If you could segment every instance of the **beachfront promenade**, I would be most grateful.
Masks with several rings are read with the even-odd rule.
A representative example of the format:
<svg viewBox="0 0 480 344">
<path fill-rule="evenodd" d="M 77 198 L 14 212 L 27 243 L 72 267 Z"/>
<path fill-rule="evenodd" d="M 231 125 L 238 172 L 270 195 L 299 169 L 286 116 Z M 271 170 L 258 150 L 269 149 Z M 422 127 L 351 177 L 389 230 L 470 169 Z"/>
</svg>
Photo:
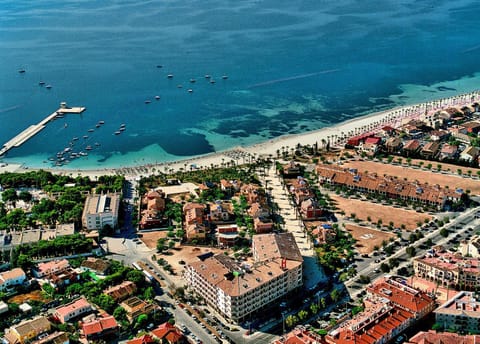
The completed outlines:
<svg viewBox="0 0 480 344">
<path fill-rule="evenodd" d="M 2 156 L 6 153 L 12 148 L 21 146 L 24 143 L 45 128 L 48 123 L 56 118 L 65 114 L 79 114 L 85 111 L 86 107 L 68 107 L 66 103 L 62 102 L 59 109 L 54 112 L 46 117 L 38 123 L 30 126 L 8 141 L 6 142 L 0 150 L 0 156 Z"/>
</svg>

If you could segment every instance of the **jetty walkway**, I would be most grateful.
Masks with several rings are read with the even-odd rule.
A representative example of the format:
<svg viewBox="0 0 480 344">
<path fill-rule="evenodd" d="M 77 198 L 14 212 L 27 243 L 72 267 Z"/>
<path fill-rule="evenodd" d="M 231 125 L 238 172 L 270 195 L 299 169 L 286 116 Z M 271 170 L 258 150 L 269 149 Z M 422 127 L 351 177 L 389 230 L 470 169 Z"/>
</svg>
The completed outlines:
<svg viewBox="0 0 480 344">
<path fill-rule="evenodd" d="M 86 107 L 68 107 L 66 103 L 62 102 L 59 109 L 54 112 L 46 117 L 38 123 L 30 126 L 8 141 L 6 142 L 0 150 L 0 156 L 2 156 L 6 153 L 12 148 L 21 146 L 24 143 L 45 128 L 48 123 L 56 118 L 65 114 L 79 114 L 85 111 Z"/>
</svg>

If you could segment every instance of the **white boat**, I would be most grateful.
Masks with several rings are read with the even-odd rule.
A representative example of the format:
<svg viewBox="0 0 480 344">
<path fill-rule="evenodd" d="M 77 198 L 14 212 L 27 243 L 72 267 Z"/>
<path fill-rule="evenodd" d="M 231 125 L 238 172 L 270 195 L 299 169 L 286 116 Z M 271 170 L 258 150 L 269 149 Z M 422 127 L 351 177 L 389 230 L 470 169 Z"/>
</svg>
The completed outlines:
<svg viewBox="0 0 480 344">
<path fill-rule="evenodd" d="M 168 73 L 167 78 L 172 79 L 173 78 L 173 74 L 169 74 Z"/>
<path fill-rule="evenodd" d="M 160 99 L 160 96 L 156 95 L 158 96 L 155 96 L 155 99 L 158 100 Z"/>
</svg>

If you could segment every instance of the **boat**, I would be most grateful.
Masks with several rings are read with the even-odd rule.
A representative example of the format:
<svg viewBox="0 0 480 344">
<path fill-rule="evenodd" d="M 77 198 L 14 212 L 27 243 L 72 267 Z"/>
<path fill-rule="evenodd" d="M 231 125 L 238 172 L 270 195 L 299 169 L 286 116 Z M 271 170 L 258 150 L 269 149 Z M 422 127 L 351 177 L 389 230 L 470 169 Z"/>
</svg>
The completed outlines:
<svg viewBox="0 0 480 344">
<path fill-rule="evenodd" d="M 121 127 L 125 127 L 127 125 L 123 123 L 119 126 Z"/>
<path fill-rule="evenodd" d="M 168 74 L 167 77 L 168 79 L 172 79 L 173 78 L 173 74 Z"/>
<path fill-rule="evenodd" d="M 95 127 L 98 128 L 101 126 L 98 122 Z"/>
<path fill-rule="evenodd" d="M 87 151 L 92 150 L 92 147 L 89 145 L 85 148 Z"/>
<path fill-rule="evenodd" d="M 189 94 L 190 93 L 193 93 L 193 89 L 188 89 Z"/>
<path fill-rule="evenodd" d="M 53 87 L 50 85 L 46 85 L 45 87 L 46 89 L 50 89 Z"/>
<path fill-rule="evenodd" d="M 94 132 L 94 129 L 88 129 L 88 132 Z"/>
<path fill-rule="evenodd" d="M 211 77 L 211 76 L 207 74 L 208 75 L 205 75 L 206 80 L 207 79 L 210 79 Z"/>
<path fill-rule="evenodd" d="M 121 131 L 115 131 L 114 134 L 117 135 L 121 134 Z"/>
<path fill-rule="evenodd" d="M 64 150 L 64 152 L 68 152 L 72 150 L 71 149 L 70 147 L 66 147 Z"/>
<path fill-rule="evenodd" d="M 160 100 L 160 96 L 156 95 L 158 96 L 155 96 L 156 101 L 157 100 Z"/>
<path fill-rule="evenodd" d="M 76 137 L 72 137 L 74 138 L 71 140 L 76 141 L 80 138 Z"/>
<path fill-rule="evenodd" d="M 44 81 L 40 81 L 39 84 L 40 86 L 44 86 L 45 84 L 45 82 Z"/>
<path fill-rule="evenodd" d="M 97 146 L 97 147 L 101 145 L 99 144 L 101 143 L 95 142 L 95 146 Z"/>
<path fill-rule="evenodd" d="M 163 65 L 157 65 L 156 68 L 163 68 Z"/>
<path fill-rule="evenodd" d="M 68 126 L 68 124 L 66 123 L 64 123 L 64 128 L 67 128 Z"/>
<path fill-rule="evenodd" d="M 176 86 L 178 87 L 176 88 L 180 88 L 184 87 L 180 84 Z"/>
<path fill-rule="evenodd" d="M 192 78 L 191 80 L 190 78 L 190 83 L 195 83 L 196 81 L 196 80 Z"/>
<path fill-rule="evenodd" d="M 223 75 L 222 78 L 223 79 L 225 80 L 229 78 L 228 77 L 227 75 Z"/>
<path fill-rule="evenodd" d="M 88 153 L 81 151 L 78 153 L 80 156 L 84 156 L 88 155 Z"/>
<path fill-rule="evenodd" d="M 18 72 L 18 73 L 22 73 L 21 74 L 26 72 L 26 70 L 22 68 L 23 69 L 19 69 Z"/>
<path fill-rule="evenodd" d="M 213 80 L 210 80 L 211 85 L 212 84 L 215 84 L 215 80 L 211 79 Z"/>
<path fill-rule="evenodd" d="M 88 135 L 84 135 L 83 137 L 84 139 L 88 139 Z"/>
<path fill-rule="evenodd" d="M 145 100 L 145 104 L 149 104 L 152 102 L 149 100 Z"/>
<path fill-rule="evenodd" d="M 98 124 L 103 125 L 105 122 L 102 120 L 101 119 L 98 123 Z"/>
<path fill-rule="evenodd" d="M 119 128 L 120 133 L 121 132 L 125 131 L 125 127 L 120 127 L 122 128 Z"/>
<path fill-rule="evenodd" d="M 47 159 L 50 161 L 55 161 L 55 158 L 51 157 Z"/>
</svg>

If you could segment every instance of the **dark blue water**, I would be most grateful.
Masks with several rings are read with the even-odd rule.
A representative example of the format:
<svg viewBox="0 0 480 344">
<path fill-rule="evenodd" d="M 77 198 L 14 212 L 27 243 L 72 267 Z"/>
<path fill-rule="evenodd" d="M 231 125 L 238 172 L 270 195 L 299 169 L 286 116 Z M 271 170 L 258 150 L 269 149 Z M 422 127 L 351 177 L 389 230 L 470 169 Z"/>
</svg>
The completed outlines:
<svg viewBox="0 0 480 344">
<path fill-rule="evenodd" d="M 70 115 L 49 124 L 46 129 L 19 148 L 11 150 L 4 160 L 22 162 L 35 166 L 50 166 L 45 161 L 67 146 L 73 137 L 80 137 L 73 149 L 84 150 L 87 145 L 94 147 L 89 156 L 71 162 L 70 167 L 122 166 L 140 163 L 166 161 L 259 142 L 277 136 L 320 128 L 372 111 L 476 89 L 480 44 L 480 28 L 474 14 L 480 11 L 480 1 L 454 1 L 431 0 L 334 1 L 308 0 L 292 2 L 267 0 L 221 1 L 217 0 L 187 1 L 33 1 L 4 0 L 0 7 L 0 143 L 6 141 L 28 126 L 56 110 L 62 100 L 73 106 L 87 106 L 87 111 L 81 115 Z M 126 131 L 119 135 L 113 135 L 121 123 L 126 123 Z M 37 84 L 41 80 L 53 87 L 49 90 Z M 204 77 L 207 73 L 216 81 L 213 85 Z M 99 119 L 106 122 L 101 128 L 94 128 Z M 17 73 L 23 67 L 26 73 Z"/>
</svg>

